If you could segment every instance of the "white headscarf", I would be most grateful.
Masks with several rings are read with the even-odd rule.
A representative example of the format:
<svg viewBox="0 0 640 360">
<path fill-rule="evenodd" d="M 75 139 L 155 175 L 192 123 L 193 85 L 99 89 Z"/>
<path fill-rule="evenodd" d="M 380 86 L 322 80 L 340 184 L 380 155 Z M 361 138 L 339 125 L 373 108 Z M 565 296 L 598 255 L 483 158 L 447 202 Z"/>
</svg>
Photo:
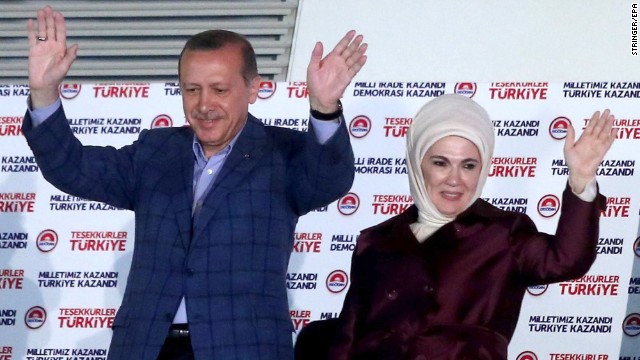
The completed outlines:
<svg viewBox="0 0 640 360">
<path fill-rule="evenodd" d="M 481 156 L 482 166 L 478 183 L 475 194 L 465 209 L 469 207 L 481 194 L 490 169 L 490 163 L 494 148 L 494 129 L 488 114 L 484 109 L 474 101 L 464 96 L 455 94 L 446 94 L 430 101 L 422 107 L 414 117 L 413 122 L 407 133 L 406 155 L 410 189 L 411 194 L 419 212 L 417 222 L 410 225 L 411 229 L 418 241 L 422 242 L 442 226 L 456 218 L 440 213 L 427 194 L 421 167 L 422 160 L 430 147 L 437 141 L 447 136 L 460 136 L 472 142 L 477 148 Z"/>
</svg>

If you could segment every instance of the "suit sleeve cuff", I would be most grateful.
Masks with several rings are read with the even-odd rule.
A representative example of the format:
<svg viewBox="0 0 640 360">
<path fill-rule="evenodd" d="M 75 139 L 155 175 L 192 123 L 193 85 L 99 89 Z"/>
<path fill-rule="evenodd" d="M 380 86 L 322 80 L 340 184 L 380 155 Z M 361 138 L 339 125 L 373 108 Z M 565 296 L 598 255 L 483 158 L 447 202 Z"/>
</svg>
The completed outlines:
<svg viewBox="0 0 640 360">
<path fill-rule="evenodd" d="M 334 120 L 322 121 L 324 120 L 319 120 L 310 115 L 309 119 L 312 124 L 314 128 L 316 137 L 319 143 L 323 144 L 335 134 L 341 123 L 343 117 L 340 117 Z"/>
<path fill-rule="evenodd" d="M 29 113 L 31 117 L 32 125 L 33 127 L 37 127 L 39 125 L 54 114 L 61 106 L 61 101 L 59 97 L 54 103 L 43 108 L 36 109 L 32 109 L 30 97 L 27 100 L 27 105 Z"/>
<path fill-rule="evenodd" d="M 597 183 L 595 178 L 594 178 L 589 182 L 587 183 L 583 191 L 579 194 L 574 191 L 572 187 L 572 191 L 577 197 L 586 202 L 593 202 L 595 199 L 598 192 Z"/>
</svg>

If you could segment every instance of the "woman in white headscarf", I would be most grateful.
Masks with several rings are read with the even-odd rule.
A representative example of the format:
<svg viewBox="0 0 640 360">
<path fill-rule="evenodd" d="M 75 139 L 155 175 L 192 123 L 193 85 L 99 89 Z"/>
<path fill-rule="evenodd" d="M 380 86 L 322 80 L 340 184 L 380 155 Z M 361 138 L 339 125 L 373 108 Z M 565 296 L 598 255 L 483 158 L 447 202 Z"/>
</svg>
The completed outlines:
<svg viewBox="0 0 640 360">
<path fill-rule="evenodd" d="M 585 274 L 595 259 L 599 217 L 606 199 L 598 193 L 595 177 L 597 167 L 615 139 L 615 132 L 612 128 L 613 116 L 607 111 L 595 113 L 578 141 L 573 128 L 569 127 L 564 150 L 570 173 L 568 184 L 563 194 L 561 214 L 555 236 L 539 232 L 531 219 L 525 214 L 501 210 L 479 198 L 488 175 L 494 146 L 494 134 L 492 124 L 485 110 L 471 99 L 457 95 L 444 95 L 427 103 L 416 115 L 407 136 L 407 162 L 411 194 L 416 204 L 403 213 L 375 226 L 362 231 L 352 260 L 351 283 L 338 323 L 337 337 L 330 350 L 329 359 L 426 359 L 433 360 L 456 359 L 507 359 L 507 347 L 515 329 L 523 297 L 528 286 L 568 280 Z"/>
</svg>

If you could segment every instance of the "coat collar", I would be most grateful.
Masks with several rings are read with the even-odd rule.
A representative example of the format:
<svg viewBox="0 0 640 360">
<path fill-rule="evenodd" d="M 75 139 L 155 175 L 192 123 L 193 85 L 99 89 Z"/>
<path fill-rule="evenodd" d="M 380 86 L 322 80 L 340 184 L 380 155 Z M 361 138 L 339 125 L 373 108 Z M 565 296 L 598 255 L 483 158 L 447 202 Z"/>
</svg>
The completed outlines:
<svg viewBox="0 0 640 360">
<path fill-rule="evenodd" d="M 360 253 L 370 246 L 375 246 L 380 249 L 392 251 L 414 250 L 418 249 L 420 245 L 411 230 L 409 225 L 418 219 L 418 209 L 414 204 L 402 213 L 374 226 L 362 230 L 358 242 L 357 252 Z M 508 212 L 501 210 L 481 199 L 477 199 L 472 205 L 454 219 L 437 230 L 430 238 L 435 238 L 444 235 L 449 238 L 460 239 L 472 235 L 481 229 L 487 224 L 501 217 L 505 216 Z"/>
</svg>

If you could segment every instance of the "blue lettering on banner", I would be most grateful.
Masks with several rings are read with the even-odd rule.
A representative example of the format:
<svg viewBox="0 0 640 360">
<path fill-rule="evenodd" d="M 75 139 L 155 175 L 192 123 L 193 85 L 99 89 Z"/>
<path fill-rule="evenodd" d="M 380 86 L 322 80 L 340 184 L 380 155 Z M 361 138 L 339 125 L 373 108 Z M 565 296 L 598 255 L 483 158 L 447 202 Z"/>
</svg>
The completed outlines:
<svg viewBox="0 0 640 360">
<path fill-rule="evenodd" d="M 286 281 L 287 289 L 293 290 L 294 289 L 316 289 L 317 281 L 317 273 L 287 273 L 286 277 Z"/>
</svg>

